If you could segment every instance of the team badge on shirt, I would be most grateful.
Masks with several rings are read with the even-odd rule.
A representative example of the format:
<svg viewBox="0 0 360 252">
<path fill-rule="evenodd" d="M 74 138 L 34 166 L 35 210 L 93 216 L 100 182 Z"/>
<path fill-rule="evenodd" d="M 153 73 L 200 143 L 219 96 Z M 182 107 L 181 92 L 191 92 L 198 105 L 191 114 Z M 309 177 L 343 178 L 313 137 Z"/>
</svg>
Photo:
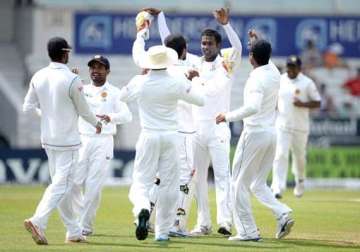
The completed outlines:
<svg viewBox="0 0 360 252">
<path fill-rule="evenodd" d="M 102 101 L 106 101 L 106 98 L 108 94 L 106 94 L 108 93 L 104 91 L 101 93 Z"/>
</svg>

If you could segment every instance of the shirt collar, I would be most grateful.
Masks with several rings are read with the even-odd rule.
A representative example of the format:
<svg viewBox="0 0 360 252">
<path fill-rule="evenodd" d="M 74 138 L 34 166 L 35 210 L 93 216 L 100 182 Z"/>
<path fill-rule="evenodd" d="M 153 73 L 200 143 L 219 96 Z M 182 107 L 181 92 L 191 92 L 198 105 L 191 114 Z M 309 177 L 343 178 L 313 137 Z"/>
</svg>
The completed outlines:
<svg viewBox="0 0 360 252">
<path fill-rule="evenodd" d="M 50 62 L 49 67 L 55 69 L 69 69 L 66 64 L 61 63 L 57 62 Z"/>
<path fill-rule="evenodd" d="M 99 91 L 107 90 L 109 87 L 109 83 L 107 80 L 102 86 L 98 87 L 93 84 L 93 82 L 91 82 L 91 87 L 96 90 L 101 90 Z"/>
<path fill-rule="evenodd" d="M 251 71 L 250 76 L 253 76 L 260 72 L 261 72 L 269 68 L 269 64 L 265 64 L 267 65 L 263 65 L 256 68 L 252 70 L 252 73 Z"/>
</svg>

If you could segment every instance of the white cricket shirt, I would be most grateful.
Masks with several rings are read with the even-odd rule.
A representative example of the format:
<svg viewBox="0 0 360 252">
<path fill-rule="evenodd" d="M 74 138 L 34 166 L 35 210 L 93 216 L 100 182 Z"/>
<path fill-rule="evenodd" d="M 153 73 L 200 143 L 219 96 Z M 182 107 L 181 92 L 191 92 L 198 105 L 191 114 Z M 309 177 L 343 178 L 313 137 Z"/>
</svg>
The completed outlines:
<svg viewBox="0 0 360 252">
<path fill-rule="evenodd" d="M 245 129 L 257 131 L 266 130 L 271 130 L 275 127 L 276 111 L 276 104 L 277 104 L 280 79 L 280 73 L 274 64 L 270 60 L 269 64 L 255 68 L 250 74 L 244 88 L 244 105 L 240 108 L 226 114 L 226 121 L 235 121 L 243 119 Z"/>
<path fill-rule="evenodd" d="M 132 116 L 126 104 L 120 101 L 120 89 L 114 86 L 107 82 L 105 84 L 99 87 L 92 84 L 86 85 L 83 86 L 83 92 L 91 111 L 96 115 L 108 115 L 111 120 L 108 124 L 103 122 L 102 130 L 100 135 L 116 135 L 116 124 L 121 124 L 130 122 L 132 120 Z M 94 127 L 87 122 L 81 117 L 79 119 L 79 130 L 81 134 L 86 135 L 96 135 L 96 131 Z"/>
<path fill-rule="evenodd" d="M 35 73 L 31 80 L 28 92 L 25 98 L 22 111 L 27 112 L 35 111 L 39 107 L 41 111 L 41 142 L 43 147 L 51 149 L 60 150 L 78 149 L 81 145 L 78 127 L 78 121 L 79 115 L 95 127 L 97 120 L 93 113 L 92 114 L 83 95 L 83 86 L 78 75 L 71 72 L 65 64 L 51 62 L 48 67 L 42 69 Z"/>
<path fill-rule="evenodd" d="M 185 83 L 171 76 L 167 70 L 151 70 L 148 74 L 135 76 L 129 83 L 129 84 L 121 89 L 120 97 L 125 102 L 136 100 L 138 104 L 140 121 L 143 129 L 153 130 L 178 131 L 177 114 L 178 99 L 183 101 L 201 106 L 203 105 L 203 97 L 199 91 L 189 83 Z"/>
<path fill-rule="evenodd" d="M 295 97 L 303 102 L 316 101 L 320 101 L 321 99 L 320 95 L 316 88 L 315 83 L 308 77 L 301 73 L 294 79 L 290 79 L 285 72 L 281 77 L 279 94 L 278 107 L 278 115 L 276 125 L 280 128 L 290 130 L 296 130 L 305 132 L 309 132 L 309 108 L 298 107 L 293 104 Z"/>
<path fill-rule="evenodd" d="M 193 105 L 181 100 L 178 101 L 177 113 L 178 127 L 178 131 L 182 133 L 194 133 L 196 130 L 193 117 Z M 195 69 L 196 65 L 194 61 L 193 55 L 187 54 L 186 60 L 180 60 L 174 65 L 168 68 L 168 72 L 171 76 L 176 78 L 180 80 L 185 83 L 188 82 L 191 86 L 191 82 L 186 78 L 185 74 L 191 69 Z M 195 57 L 195 61 L 199 58 Z"/>
<path fill-rule="evenodd" d="M 242 47 L 240 40 L 229 23 L 223 26 L 224 29 L 232 46 L 231 48 L 226 48 L 221 50 L 221 55 L 218 55 L 213 62 L 206 62 L 202 56 L 198 68 L 200 75 L 199 81 L 204 84 L 206 92 L 205 101 L 205 105 L 202 107 L 194 108 L 195 119 L 200 122 L 205 121 L 214 121 L 217 115 L 222 112 L 226 112 L 230 110 L 231 92 L 232 86 L 235 81 L 234 74 L 238 69 L 241 61 Z"/>
</svg>

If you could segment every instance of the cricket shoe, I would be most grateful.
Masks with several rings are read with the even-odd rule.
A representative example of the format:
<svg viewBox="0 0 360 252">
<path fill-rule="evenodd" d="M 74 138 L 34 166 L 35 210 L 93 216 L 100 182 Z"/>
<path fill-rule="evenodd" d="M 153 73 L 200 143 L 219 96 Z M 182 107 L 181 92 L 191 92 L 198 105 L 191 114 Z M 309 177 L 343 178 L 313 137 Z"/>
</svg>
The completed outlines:
<svg viewBox="0 0 360 252">
<path fill-rule="evenodd" d="M 182 229 L 178 226 L 174 226 L 170 229 L 169 234 L 169 236 L 172 237 L 181 237 L 186 238 L 184 237 L 188 237 L 191 235 L 184 229 Z"/>
<path fill-rule="evenodd" d="M 93 231 L 89 230 L 82 230 L 82 235 L 85 236 L 91 236 L 93 233 Z"/>
<path fill-rule="evenodd" d="M 202 236 L 209 235 L 213 232 L 212 231 L 211 227 L 203 226 L 199 226 L 201 227 L 195 227 L 190 233 L 191 236 Z"/>
<path fill-rule="evenodd" d="M 48 243 L 44 233 L 41 229 L 30 220 L 29 219 L 25 219 L 27 220 L 24 220 L 24 226 L 27 231 L 32 235 L 32 239 L 34 240 L 36 244 L 41 245 L 48 245 Z"/>
<path fill-rule="evenodd" d="M 230 228 L 223 226 L 219 227 L 219 228 L 217 232 L 222 235 L 227 236 L 231 236 L 232 234 L 230 230 L 231 230 Z"/>
<path fill-rule="evenodd" d="M 274 195 L 276 199 L 282 199 L 282 194 L 280 193 L 275 193 Z"/>
<path fill-rule="evenodd" d="M 161 235 L 156 235 L 155 237 L 155 241 L 162 242 L 168 241 L 170 240 L 168 235 L 166 234 L 159 234 Z"/>
<path fill-rule="evenodd" d="M 288 235 L 290 233 L 293 226 L 295 222 L 290 216 L 290 213 L 284 213 L 277 221 L 277 228 L 276 239 L 281 239 Z"/>
<path fill-rule="evenodd" d="M 136 238 L 139 240 L 144 240 L 147 238 L 148 234 L 148 223 L 150 216 L 149 210 L 145 209 L 142 209 L 139 214 L 138 217 L 138 224 L 136 228 Z"/>
<path fill-rule="evenodd" d="M 65 239 L 65 243 L 70 244 L 84 243 L 88 243 L 88 241 L 87 241 L 85 236 L 81 235 L 80 236 L 68 237 Z"/>
<path fill-rule="evenodd" d="M 305 188 L 304 184 L 304 180 L 299 180 L 296 184 L 294 188 L 294 191 L 293 192 L 295 196 L 299 198 L 302 197 L 303 193 L 304 195 Z"/>
<path fill-rule="evenodd" d="M 257 235 L 253 236 L 245 235 L 238 235 L 230 237 L 229 237 L 228 241 L 251 241 L 256 242 L 261 241 L 261 237 Z"/>
</svg>

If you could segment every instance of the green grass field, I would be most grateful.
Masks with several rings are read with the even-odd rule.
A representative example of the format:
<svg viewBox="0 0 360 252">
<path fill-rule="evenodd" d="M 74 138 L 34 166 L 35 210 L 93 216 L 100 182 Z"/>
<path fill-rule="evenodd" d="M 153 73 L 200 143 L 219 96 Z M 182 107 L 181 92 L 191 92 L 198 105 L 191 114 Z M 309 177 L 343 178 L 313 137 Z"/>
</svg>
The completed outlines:
<svg viewBox="0 0 360 252">
<path fill-rule="evenodd" d="M 32 215 L 44 190 L 43 186 L 0 186 L 0 251 L 135 251 L 308 251 L 360 251 L 360 191 L 317 191 L 307 192 L 302 199 L 295 198 L 290 191 L 286 193 L 284 201 L 294 209 L 295 226 L 292 233 L 285 240 L 278 240 L 274 239 L 276 223 L 270 211 L 259 204 L 254 199 L 253 206 L 258 226 L 264 239 L 260 242 L 231 242 L 215 233 L 209 237 L 195 238 L 173 238 L 167 243 L 156 243 L 151 234 L 146 241 L 137 241 L 134 235 L 133 219 L 131 213 L 131 205 L 127 197 L 128 188 L 124 187 L 107 188 L 104 190 L 102 204 L 99 210 L 96 223 L 96 234 L 88 239 L 89 244 L 64 245 L 65 230 L 56 212 L 51 216 L 46 233 L 50 246 L 39 246 L 34 243 L 29 234 L 23 229 L 23 220 Z M 213 223 L 215 218 L 215 201 L 214 192 L 211 190 L 211 200 Z M 194 209 L 191 211 L 191 227 L 194 223 Z M 214 225 L 215 231 L 218 227 Z"/>
</svg>

